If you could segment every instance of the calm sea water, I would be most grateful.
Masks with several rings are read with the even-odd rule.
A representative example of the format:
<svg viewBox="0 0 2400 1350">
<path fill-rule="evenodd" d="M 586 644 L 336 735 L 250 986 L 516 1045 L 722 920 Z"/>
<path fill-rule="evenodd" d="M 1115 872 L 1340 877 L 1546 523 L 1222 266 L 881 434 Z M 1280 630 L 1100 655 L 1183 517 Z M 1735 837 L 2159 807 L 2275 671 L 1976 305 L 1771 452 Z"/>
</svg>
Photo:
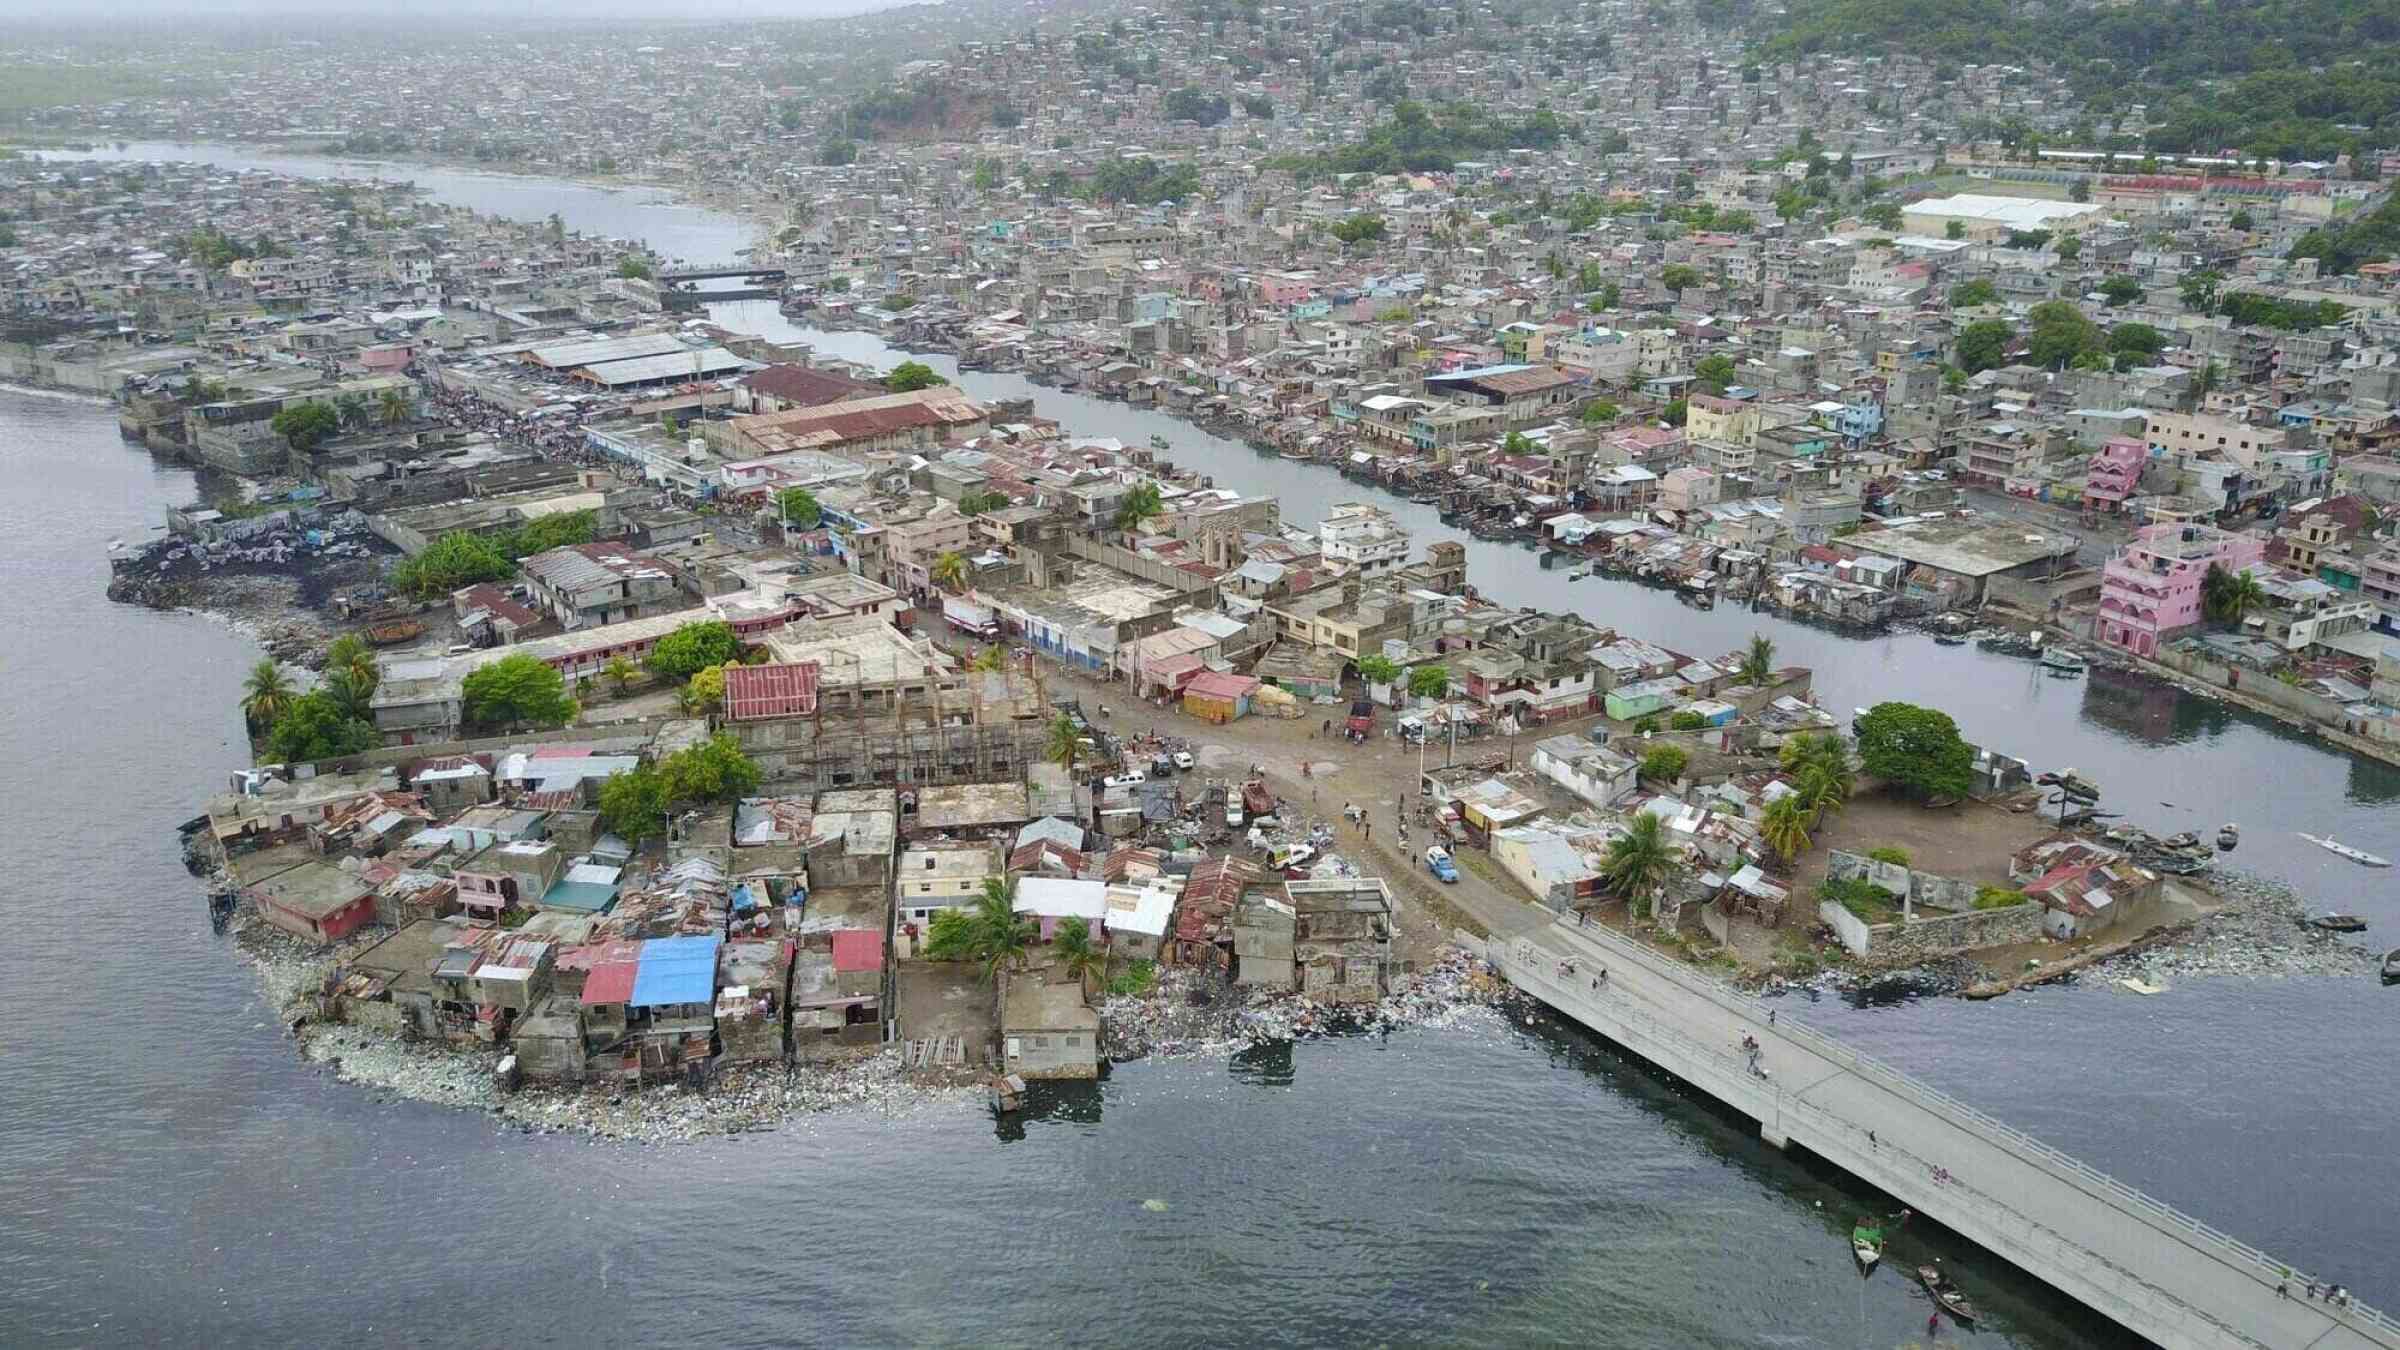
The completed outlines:
<svg viewBox="0 0 2400 1350">
<path fill-rule="evenodd" d="M 0 986 L 27 1015 L 0 1045 L 1 1342 L 424 1340 L 432 1318 L 470 1342 L 809 1341 L 831 1344 L 1207 1341 L 1894 1346 L 1921 1332 L 1925 1305 L 1889 1273 L 1860 1284 L 1838 1235 L 1864 1199 L 1758 1144 L 1751 1132 L 1569 1030 L 1477 1019 L 1455 1028 L 1301 1046 L 1220 1062 L 1127 1066 L 1100 1087 L 1059 1093 L 1006 1131 L 975 1107 L 815 1118 L 771 1134 L 663 1150 L 501 1134 L 481 1117 L 375 1097 L 299 1064 L 176 861 L 172 827 L 241 760 L 234 700 L 253 648 L 209 620 L 116 607 L 102 598 L 107 540 L 140 538 L 191 483 L 120 443 L 98 406 L 0 392 L 0 542 L 21 637 L 0 653 L 11 691 L 0 740 L 12 781 Z M 2395 1006 L 2369 981 L 2191 981 L 2155 1000 L 2073 988 L 1979 1004 L 1817 1005 L 1810 1020 L 2386 1307 L 2400 1297 L 2387 1231 L 2400 1186 L 2376 1150 L 2400 1097 L 2387 1075 Z M 1731 647 L 1758 628 L 1816 671 L 1830 707 L 1908 696 L 1949 707 L 1971 736 L 2177 803 L 2187 825 L 2243 820 L 2243 859 L 2388 923 L 2400 920 L 2388 889 L 2281 835 L 2322 828 L 2389 855 L 2400 778 L 2261 721 L 2143 683 L 2045 681 L 2020 664 L 1906 637 L 1857 642 L 1729 607 L 1702 614 L 1637 586 L 1566 582 L 1526 550 L 1469 541 L 1478 583 L 1506 601 L 1567 607 L 1698 653 Z M 1225 484 L 1278 495 L 1299 521 L 1366 490 L 1120 406 L 1026 387 L 1074 430 L 1141 443 L 1161 433 Z M 1995 1314 L 1971 1344 L 2114 1345 L 2121 1336 L 2019 1276 L 1924 1235 Z M 560 183 L 507 209 L 531 218 L 625 197 Z M 760 331 L 789 331 L 769 304 L 717 307 Z M 873 338 L 824 334 L 826 349 L 877 357 Z M 1386 501 L 1426 538 L 1439 531 L 1425 509 Z M 970 390 L 1013 393 L 1022 381 L 968 373 Z M 713 256 L 723 239 L 695 236 L 684 256 Z"/>
</svg>

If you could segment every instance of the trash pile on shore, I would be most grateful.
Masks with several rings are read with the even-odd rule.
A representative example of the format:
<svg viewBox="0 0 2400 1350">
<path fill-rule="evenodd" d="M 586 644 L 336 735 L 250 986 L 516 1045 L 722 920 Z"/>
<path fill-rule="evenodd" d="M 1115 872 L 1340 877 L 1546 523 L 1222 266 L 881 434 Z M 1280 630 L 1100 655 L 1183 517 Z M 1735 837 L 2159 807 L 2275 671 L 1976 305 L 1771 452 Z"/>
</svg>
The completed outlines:
<svg viewBox="0 0 2400 1350">
<path fill-rule="evenodd" d="M 774 1129 L 797 1116 L 849 1109 L 867 1109 L 892 1119 L 932 1106 L 981 1100 L 982 1090 L 972 1085 L 928 1083 L 905 1072 L 895 1049 L 837 1062 L 733 1066 L 714 1075 L 705 1089 L 692 1092 L 679 1084 L 556 1086 L 532 1085 L 504 1095 L 494 1077 L 497 1052 L 398 1041 L 382 1033 L 338 1025 L 311 1025 L 302 1032 L 303 1055 L 332 1067 L 343 1080 L 385 1091 L 399 1098 L 488 1111 L 507 1124 L 530 1133 L 558 1133 L 641 1143 L 682 1143 L 712 1136 Z"/>
<path fill-rule="evenodd" d="M 1448 947 L 1430 965 L 1376 1004 L 1359 1006 L 1326 1004 L 1276 991 L 1248 991 L 1226 985 L 1211 973 L 1187 968 L 1165 970 L 1149 996 L 1112 996 L 1101 1009 L 1104 1050 L 1113 1062 L 1150 1058 L 1219 1057 L 1270 1042 L 1340 1034 L 1447 1025 L 1499 1000 L 1507 987 L 1464 950 Z"/>
<path fill-rule="evenodd" d="M 2223 904 L 2197 920 L 2189 937 L 2096 963 L 2090 973 L 2113 980 L 2130 977 L 2161 984 L 2169 977 L 2236 976 L 2255 978 L 2298 976 L 2354 976 L 2376 968 L 2376 955 L 2342 936 L 2307 926 L 2310 909 L 2288 884 L 2218 865 L 2208 879 Z"/>
</svg>

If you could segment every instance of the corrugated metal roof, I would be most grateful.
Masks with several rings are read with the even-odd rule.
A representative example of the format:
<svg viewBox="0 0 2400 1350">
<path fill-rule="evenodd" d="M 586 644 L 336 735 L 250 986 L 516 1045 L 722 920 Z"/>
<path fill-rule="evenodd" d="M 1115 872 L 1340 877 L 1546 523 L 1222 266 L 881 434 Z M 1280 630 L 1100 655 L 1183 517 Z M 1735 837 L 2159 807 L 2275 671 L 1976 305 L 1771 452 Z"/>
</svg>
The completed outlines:
<svg viewBox="0 0 2400 1350">
<path fill-rule="evenodd" d="M 632 1000 L 639 965 L 632 961 L 612 961 L 593 967 L 587 975 L 580 1001 L 584 1006 L 623 1004 Z"/>
<path fill-rule="evenodd" d="M 835 970 L 842 972 L 880 971 L 883 964 L 883 944 L 881 934 L 868 930 L 840 930 L 830 935 Z"/>
<path fill-rule="evenodd" d="M 814 662 L 801 662 L 727 668 L 723 704 L 726 716 L 733 721 L 815 713 L 817 707 L 820 666 Z"/>
<path fill-rule="evenodd" d="M 713 1002 L 719 937 L 710 934 L 654 939 L 644 944 L 628 1002 L 633 1007 Z"/>
<path fill-rule="evenodd" d="M 633 359 L 686 350 L 677 338 L 666 332 L 561 343 L 530 348 L 525 354 L 537 362 L 555 369 L 566 369 L 595 363 Z"/>
</svg>

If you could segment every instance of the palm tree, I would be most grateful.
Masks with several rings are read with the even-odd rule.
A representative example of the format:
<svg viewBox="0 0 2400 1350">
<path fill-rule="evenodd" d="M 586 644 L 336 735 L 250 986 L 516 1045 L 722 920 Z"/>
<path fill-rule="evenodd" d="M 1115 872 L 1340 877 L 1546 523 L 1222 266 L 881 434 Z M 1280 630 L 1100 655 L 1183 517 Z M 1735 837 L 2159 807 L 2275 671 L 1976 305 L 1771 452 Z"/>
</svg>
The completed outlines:
<svg viewBox="0 0 2400 1350">
<path fill-rule="evenodd" d="M 626 657 L 620 654 L 611 658 L 602 669 L 603 676 L 609 680 L 620 695 L 626 692 L 638 672 L 636 666 Z"/>
<path fill-rule="evenodd" d="M 242 707 L 251 729 L 261 731 L 270 728 L 290 708 L 295 696 L 288 678 L 272 657 L 262 656 L 252 668 L 246 679 Z"/>
<path fill-rule="evenodd" d="M 1646 811 L 1633 815 L 1624 833 L 1610 842 L 1603 864 L 1603 875 L 1614 891 L 1636 905 L 1644 903 L 1664 884 L 1676 865 L 1676 858 L 1658 817 Z"/>
<path fill-rule="evenodd" d="M 2228 622 L 2239 624 L 2250 609 L 2265 603 L 2268 597 L 2262 585 L 2251 572 L 2246 570 L 2230 574 L 2224 587 L 2221 611 Z"/>
<path fill-rule="evenodd" d="M 1001 878 L 988 878 L 974 906 L 964 909 L 946 908 L 933 916 L 923 951 L 928 958 L 938 960 L 974 960 L 983 964 L 982 978 L 989 982 L 1006 964 L 1023 956 L 1038 934 L 1038 923 L 1014 914 L 1012 886 Z"/>
<path fill-rule="evenodd" d="M 1146 482 L 1133 487 L 1121 505 L 1116 517 L 1116 524 L 1119 529 L 1128 531 L 1138 528 L 1142 521 L 1164 513 L 1161 492 L 1156 484 Z"/>
<path fill-rule="evenodd" d="M 1785 743 L 1781 758 L 1784 769 L 1795 775 L 1799 791 L 1815 821 L 1821 822 L 1825 810 L 1841 808 L 1855 789 L 1855 774 L 1846 745 L 1837 735 L 1798 736 Z"/>
<path fill-rule="evenodd" d="M 346 394 L 334 400 L 334 408 L 341 425 L 355 428 L 366 420 L 369 404 L 364 396 L 356 394 Z"/>
<path fill-rule="evenodd" d="M 1046 747 L 1046 758 L 1060 765 L 1072 777 L 1081 746 L 1081 731 L 1072 718 L 1062 711 L 1050 724 Z"/>
<path fill-rule="evenodd" d="M 1761 836 L 1787 865 L 1799 853 L 1810 846 L 1808 809 L 1798 792 L 1777 797 L 1764 811 L 1761 821 Z"/>
<path fill-rule="evenodd" d="M 990 980 L 1006 965 L 1014 961 L 1021 966 L 1023 957 L 1038 936 L 1039 926 L 1034 919 L 1018 917 L 1013 910 L 1013 884 L 996 877 L 986 879 L 982 894 L 968 917 L 974 937 L 973 956 L 983 964 L 983 979 Z"/>
<path fill-rule="evenodd" d="M 1105 970 L 1108 954 L 1092 935 L 1088 921 L 1077 916 L 1061 920 L 1054 934 L 1053 950 L 1063 967 L 1083 984 L 1087 1000 L 1090 996 L 1094 975 Z"/>
<path fill-rule="evenodd" d="M 978 672 L 995 673 L 1005 670 L 1007 662 L 1007 651 L 1002 645 L 994 643 L 979 652 L 969 666 L 970 670 Z"/>
<path fill-rule="evenodd" d="M 407 395 L 397 388 L 389 388 L 382 393 L 379 400 L 381 420 L 387 425 L 394 425 L 407 420 L 411 413 L 411 402 Z"/>
<path fill-rule="evenodd" d="M 376 682 L 370 677 L 362 678 L 354 668 L 344 667 L 327 669 L 322 686 L 345 717 L 366 721 L 372 721 L 372 699 Z"/>
<path fill-rule="evenodd" d="M 939 555 L 930 569 L 930 576 L 934 583 L 952 591 L 963 591 L 966 572 L 966 563 L 962 554 L 952 551 Z"/>
<path fill-rule="evenodd" d="M 1776 669 L 1774 663 L 1775 643 L 1762 634 L 1754 634 L 1736 672 L 1739 683 L 1761 688 L 1771 681 Z"/>
<path fill-rule="evenodd" d="M 327 674 L 344 673 L 367 686 L 370 693 L 379 679 L 379 671 L 368 644 L 358 634 L 344 634 L 333 641 L 327 648 L 324 669 Z"/>
</svg>

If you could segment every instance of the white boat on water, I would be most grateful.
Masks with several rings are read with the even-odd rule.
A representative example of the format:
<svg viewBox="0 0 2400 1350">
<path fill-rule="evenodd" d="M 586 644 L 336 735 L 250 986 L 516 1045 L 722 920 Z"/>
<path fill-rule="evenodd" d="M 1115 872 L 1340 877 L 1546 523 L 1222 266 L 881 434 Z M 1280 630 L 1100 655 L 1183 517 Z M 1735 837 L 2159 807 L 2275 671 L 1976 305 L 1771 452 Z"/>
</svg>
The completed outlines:
<svg viewBox="0 0 2400 1350">
<path fill-rule="evenodd" d="M 2039 660 L 2042 665 L 2052 671 L 2065 674 L 2082 674 L 2087 667 L 2083 657 L 2071 649 L 2054 645 L 2043 648 Z"/>
<path fill-rule="evenodd" d="M 2298 831 L 2299 836 L 2331 852 L 2365 866 L 2377 868 L 2387 868 L 2393 866 L 2389 860 L 2339 842 L 2329 837 L 2320 837 Z"/>
</svg>

